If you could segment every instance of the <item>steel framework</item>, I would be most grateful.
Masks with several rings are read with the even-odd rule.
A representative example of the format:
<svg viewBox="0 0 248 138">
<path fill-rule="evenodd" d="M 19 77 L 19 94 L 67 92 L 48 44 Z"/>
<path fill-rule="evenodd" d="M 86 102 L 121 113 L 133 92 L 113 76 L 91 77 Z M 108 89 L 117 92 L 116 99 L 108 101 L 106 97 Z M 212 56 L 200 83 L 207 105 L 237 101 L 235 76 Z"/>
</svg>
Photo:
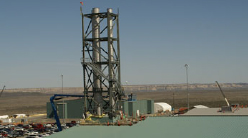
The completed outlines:
<svg viewBox="0 0 248 138">
<path fill-rule="evenodd" d="M 101 115 L 104 113 L 110 113 L 112 116 L 115 111 L 117 102 L 124 95 L 121 86 L 120 61 L 120 53 L 119 30 L 119 14 L 114 14 L 111 9 L 107 9 L 107 12 L 99 12 L 99 8 L 93 8 L 91 14 L 83 14 L 81 9 L 82 21 L 82 49 L 83 56 L 81 59 L 81 63 L 83 67 L 84 86 L 85 104 L 88 99 L 90 105 L 85 105 L 85 111 L 89 111 L 94 114 Z M 85 23 L 88 26 L 84 26 Z"/>
</svg>

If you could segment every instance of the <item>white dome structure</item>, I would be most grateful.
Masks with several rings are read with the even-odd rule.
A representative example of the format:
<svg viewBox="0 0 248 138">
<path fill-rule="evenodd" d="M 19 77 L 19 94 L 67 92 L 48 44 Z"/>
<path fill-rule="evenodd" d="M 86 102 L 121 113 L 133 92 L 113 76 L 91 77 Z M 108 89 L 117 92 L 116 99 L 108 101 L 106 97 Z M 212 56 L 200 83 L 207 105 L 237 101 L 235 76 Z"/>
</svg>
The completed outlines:
<svg viewBox="0 0 248 138">
<path fill-rule="evenodd" d="M 195 105 L 194 108 L 209 108 L 209 107 L 202 105 Z"/>
<path fill-rule="evenodd" d="M 154 113 L 157 113 L 159 111 L 164 111 L 162 112 L 169 110 L 167 111 L 171 111 L 172 108 L 171 105 L 168 104 L 163 102 L 159 102 L 161 103 L 154 103 Z"/>
</svg>

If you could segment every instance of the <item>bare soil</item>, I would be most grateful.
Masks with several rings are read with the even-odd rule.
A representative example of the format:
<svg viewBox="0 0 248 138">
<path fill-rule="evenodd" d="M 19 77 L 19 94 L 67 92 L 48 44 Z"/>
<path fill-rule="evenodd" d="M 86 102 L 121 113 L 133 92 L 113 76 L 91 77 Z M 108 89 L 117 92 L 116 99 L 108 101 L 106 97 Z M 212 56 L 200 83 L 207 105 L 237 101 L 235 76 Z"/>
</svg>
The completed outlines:
<svg viewBox="0 0 248 138">
<path fill-rule="evenodd" d="M 15 93 L 4 93 L 0 99 L 0 115 L 11 115 L 20 113 L 29 114 L 29 115 L 33 114 L 46 113 L 46 103 L 50 101 L 49 100 L 52 95 L 39 93 L 35 93 L 29 92 L 31 93 L 25 93 L 17 92 Z"/>
</svg>

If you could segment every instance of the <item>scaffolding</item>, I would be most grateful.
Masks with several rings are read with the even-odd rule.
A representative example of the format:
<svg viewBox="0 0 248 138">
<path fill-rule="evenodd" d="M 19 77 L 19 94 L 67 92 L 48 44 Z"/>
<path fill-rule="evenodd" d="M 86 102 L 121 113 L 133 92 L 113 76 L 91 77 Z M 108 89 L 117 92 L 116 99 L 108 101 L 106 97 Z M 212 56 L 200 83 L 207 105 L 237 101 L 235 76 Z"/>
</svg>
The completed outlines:
<svg viewBox="0 0 248 138">
<path fill-rule="evenodd" d="M 93 8 L 92 13 L 88 14 L 83 14 L 81 11 L 82 19 L 82 39 L 83 41 L 82 46 L 82 50 L 83 56 L 81 59 L 81 63 L 83 67 L 83 74 L 85 102 L 88 101 L 89 105 L 85 105 L 85 112 L 89 111 L 92 113 L 100 116 L 104 113 L 108 113 L 110 116 L 115 117 L 116 104 L 119 99 L 124 95 L 123 91 L 121 87 L 120 60 L 120 53 L 119 30 L 119 14 L 112 13 L 112 9 L 107 9 L 107 12 L 100 12 L 99 8 Z M 87 26 L 84 25 L 87 24 Z"/>
</svg>

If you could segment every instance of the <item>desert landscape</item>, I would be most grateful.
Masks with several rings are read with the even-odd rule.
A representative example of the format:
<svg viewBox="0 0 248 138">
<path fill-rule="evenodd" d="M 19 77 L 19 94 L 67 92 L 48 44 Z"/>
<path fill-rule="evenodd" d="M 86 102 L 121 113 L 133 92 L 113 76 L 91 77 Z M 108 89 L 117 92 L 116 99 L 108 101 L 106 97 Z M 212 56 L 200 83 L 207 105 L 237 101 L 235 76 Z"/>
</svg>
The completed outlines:
<svg viewBox="0 0 248 138">
<path fill-rule="evenodd" d="M 29 114 L 30 115 L 35 114 L 46 113 L 46 104 L 49 100 L 52 95 L 58 93 L 62 93 L 61 88 L 23 88 L 19 89 L 6 89 L 0 98 L 0 115 L 11 115 L 19 113 Z M 159 85 L 128 85 L 124 87 L 126 94 L 130 94 L 131 92 L 137 95 L 137 99 L 152 99 L 156 102 L 165 102 L 173 106 L 173 93 L 174 95 L 174 105 L 176 109 L 182 107 L 187 107 L 187 88 L 185 84 L 172 84 L 170 85 L 163 84 Z M 219 107 L 227 104 L 226 103 L 223 97 L 218 88 L 215 84 L 190 84 L 189 91 L 189 102 L 191 107 L 195 105 L 204 105 L 210 107 Z M 245 106 L 248 104 L 248 84 L 220 84 L 226 96 L 230 103 L 238 103 Z M 83 88 L 79 87 L 69 87 L 63 89 L 64 94 L 83 94 Z"/>
</svg>

